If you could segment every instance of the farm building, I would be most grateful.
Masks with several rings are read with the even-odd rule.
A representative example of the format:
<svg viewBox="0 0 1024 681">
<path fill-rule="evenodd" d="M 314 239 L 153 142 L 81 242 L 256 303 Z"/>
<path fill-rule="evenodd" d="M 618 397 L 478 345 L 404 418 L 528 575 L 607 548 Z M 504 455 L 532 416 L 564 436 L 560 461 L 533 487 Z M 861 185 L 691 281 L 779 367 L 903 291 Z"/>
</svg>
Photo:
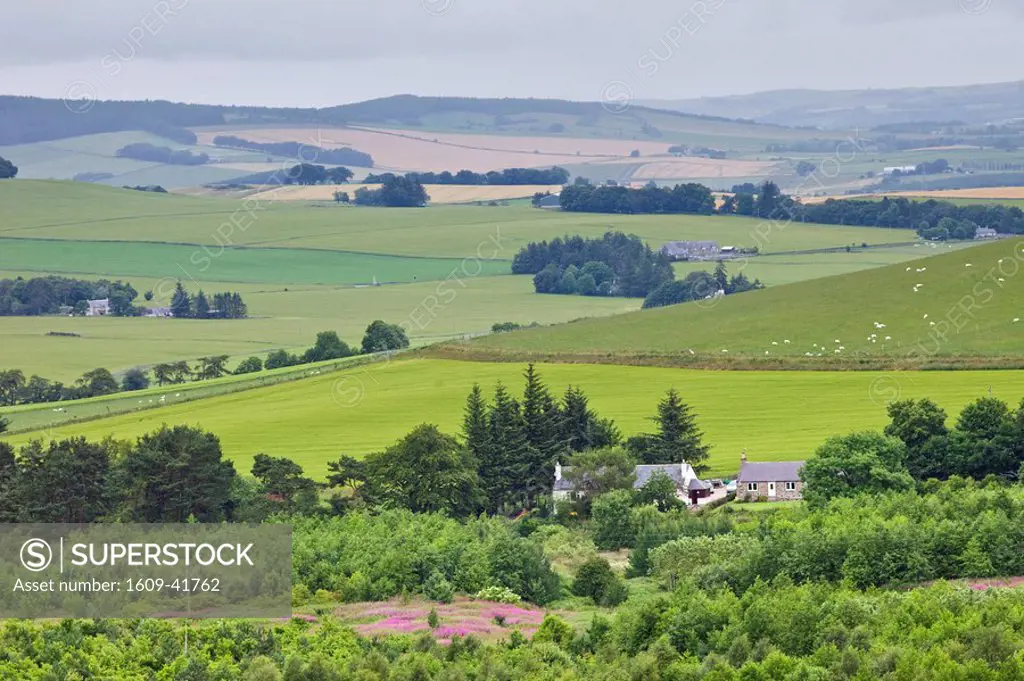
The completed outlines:
<svg viewBox="0 0 1024 681">
<path fill-rule="evenodd" d="M 664 244 L 661 248 L 661 252 L 665 253 L 671 260 L 702 260 L 715 258 L 720 255 L 721 251 L 718 242 L 712 241 L 671 241 Z"/>
<path fill-rule="evenodd" d="M 755 501 L 759 499 L 778 500 L 801 500 L 803 483 L 800 477 L 800 471 L 804 465 L 805 461 L 753 462 L 748 462 L 745 452 L 741 457 L 741 467 L 736 483 L 736 499 L 740 501 Z"/>
<path fill-rule="evenodd" d="M 914 174 L 918 171 L 916 166 L 895 166 L 893 167 L 884 167 L 882 173 L 883 176 L 891 176 L 898 173 L 902 175 L 909 174 Z"/>
<path fill-rule="evenodd" d="M 167 307 L 153 307 L 147 309 L 145 316 L 150 317 L 171 317 L 172 315 L 171 308 Z"/>
<path fill-rule="evenodd" d="M 710 496 L 712 492 L 712 486 L 710 482 L 699 479 L 691 465 L 685 462 L 674 464 L 638 465 L 634 468 L 635 479 L 632 485 L 635 490 L 641 489 L 657 474 L 664 474 L 675 483 L 677 497 L 696 505 L 699 499 Z M 562 467 L 560 463 L 556 463 L 553 496 L 554 501 L 569 500 L 576 491 L 572 482 L 563 476 L 572 471 L 572 467 Z"/>
<path fill-rule="evenodd" d="M 980 240 L 994 239 L 998 238 L 998 233 L 995 229 L 984 227 L 980 227 L 976 230 L 975 239 Z"/>
<path fill-rule="evenodd" d="M 535 205 L 539 208 L 554 210 L 560 210 L 561 207 L 559 195 L 550 195 L 539 199 Z"/>
<path fill-rule="evenodd" d="M 88 307 L 85 312 L 85 316 L 107 316 L 110 312 L 110 304 L 109 299 L 98 299 L 96 300 L 87 300 Z"/>
</svg>

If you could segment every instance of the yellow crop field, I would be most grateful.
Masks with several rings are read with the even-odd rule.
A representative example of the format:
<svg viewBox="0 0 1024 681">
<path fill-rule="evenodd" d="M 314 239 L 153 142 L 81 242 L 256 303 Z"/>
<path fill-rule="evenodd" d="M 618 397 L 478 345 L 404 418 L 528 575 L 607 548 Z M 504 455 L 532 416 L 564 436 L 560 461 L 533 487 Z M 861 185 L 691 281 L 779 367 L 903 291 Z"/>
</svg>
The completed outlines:
<svg viewBox="0 0 1024 681">
<path fill-rule="evenodd" d="M 966 189 L 893 192 L 887 192 L 875 194 L 865 194 L 833 196 L 810 197 L 803 199 L 804 203 L 821 203 L 829 199 L 876 198 L 883 196 L 901 196 L 909 198 L 936 199 L 961 199 L 1024 200 L 1024 187 L 987 187 Z"/>
<path fill-rule="evenodd" d="M 446 133 L 425 133 L 420 131 L 390 130 L 366 128 L 253 128 L 236 130 L 196 131 L 200 144 L 211 145 L 216 135 L 232 135 L 259 142 L 295 141 L 300 143 L 332 148 L 348 146 L 373 155 L 377 168 L 410 171 L 453 171 L 463 169 L 479 172 L 516 167 L 535 167 L 608 161 L 628 161 L 630 152 L 637 149 L 644 156 L 666 154 L 668 143 L 631 140 L 535 137 Z"/>
<path fill-rule="evenodd" d="M 562 189 L 560 185 L 424 185 L 432 204 L 450 204 L 532 197 L 537 192 L 549 191 L 556 193 Z M 337 190 L 349 192 L 350 197 L 360 188 L 378 189 L 380 185 L 352 184 L 343 185 L 324 185 L 306 186 L 290 185 L 264 191 L 254 195 L 258 198 L 275 201 L 330 201 Z"/>
<path fill-rule="evenodd" d="M 770 162 L 685 157 L 654 161 L 641 166 L 629 177 L 632 182 L 647 180 L 682 180 L 696 178 L 723 177 L 735 178 L 740 177 L 763 177 L 772 173 L 779 164 Z"/>
</svg>

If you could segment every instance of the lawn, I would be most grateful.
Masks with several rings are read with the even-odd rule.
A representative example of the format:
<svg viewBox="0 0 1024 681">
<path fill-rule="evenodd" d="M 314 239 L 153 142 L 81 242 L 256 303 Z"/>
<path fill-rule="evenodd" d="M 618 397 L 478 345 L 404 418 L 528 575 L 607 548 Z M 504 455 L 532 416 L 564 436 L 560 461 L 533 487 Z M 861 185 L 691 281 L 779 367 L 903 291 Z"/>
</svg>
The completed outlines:
<svg viewBox="0 0 1024 681">
<path fill-rule="evenodd" d="M 701 353 L 720 357 L 743 355 L 762 357 L 873 357 L 1020 356 L 1024 338 L 1024 314 L 1024 277 L 1018 273 L 1024 260 L 1024 240 L 1011 239 L 946 253 L 919 261 L 772 288 L 699 303 L 690 303 L 598 320 L 492 336 L 474 341 L 479 349 L 523 353 L 588 353 L 617 356 L 646 353 L 677 354 Z"/>
<path fill-rule="evenodd" d="M 1024 394 L 1024 371 L 920 372 L 895 375 L 871 372 L 730 372 L 603 365 L 541 365 L 541 376 L 556 393 L 570 384 L 582 387 L 599 415 L 613 418 L 625 436 L 649 430 L 658 399 L 670 387 L 675 387 L 693 407 L 712 450 L 710 473 L 716 476 L 735 475 L 743 449 L 752 461 L 797 459 L 809 456 L 828 436 L 866 429 L 880 429 L 887 421 L 884 398 L 930 397 L 953 415 L 969 401 L 990 394 L 1016 405 Z M 72 436 L 132 438 L 167 424 L 197 424 L 218 434 L 227 455 L 247 472 L 255 452 L 292 458 L 315 476 L 324 476 L 327 463 L 342 455 L 362 456 L 391 444 L 419 423 L 435 423 L 448 432 L 458 432 L 465 397 L 474 382 L 482 384 L 488 396 L 499 379 L 519 394 L 523 364 L 401 359 L 291 382 L 57 428 L 46 433 L 47 438 Z M 8 438 L 18 444 L 38 436 L 28 433 Z M 876 390 L 885 381 L 886 392 Z"/>
</svg>

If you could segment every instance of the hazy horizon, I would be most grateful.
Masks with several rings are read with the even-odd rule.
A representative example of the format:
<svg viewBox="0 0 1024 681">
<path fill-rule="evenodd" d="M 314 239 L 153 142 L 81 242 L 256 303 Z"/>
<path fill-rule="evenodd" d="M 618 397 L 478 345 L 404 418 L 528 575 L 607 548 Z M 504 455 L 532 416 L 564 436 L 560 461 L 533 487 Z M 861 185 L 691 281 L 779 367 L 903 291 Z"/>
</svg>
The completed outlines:
<svg viewBox="0 0 1024 681">
<path fill-rule="evenodd" d="M 1023 80 L 1024 70 L 1015 54 L 1016 37 L 1024 27 L 1024 4 L 998 0 L 907 0 L 895 6 L 881 0 L 837 0 L 825 6 L 792 0 L 700 0 L 680 3 L 652 0 L 641 11 L 615 3 L 568 0 L 552 7 L 534 0 L 513 0 L 498 6 L 476 0 L 406 0 L 398 4 L 345 6 L 313 0 L 302 7 L 260 0 L 101 0 L 86 11 L 70 0 L 54 0 L 45 6 L 10 6 L 0 34 L 8 48 L 0 58 L 0 89 L 4 94 L 129 100 L 154 99 L 200 103 L 300 107 L 324 107 L 399 94 L 480 97 L 528 97 L 599 101 L 626 87 L 638 100 L 675 100 L 789 89 L 855 90 L 966 85 Z"/>
</svg>

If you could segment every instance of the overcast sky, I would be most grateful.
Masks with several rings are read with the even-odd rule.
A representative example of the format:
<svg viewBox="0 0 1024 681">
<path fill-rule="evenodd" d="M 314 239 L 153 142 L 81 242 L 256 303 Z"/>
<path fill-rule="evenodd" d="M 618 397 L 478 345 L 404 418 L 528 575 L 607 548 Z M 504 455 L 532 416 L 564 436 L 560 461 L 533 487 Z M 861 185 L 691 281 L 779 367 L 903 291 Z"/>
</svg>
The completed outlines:
<svg viewBox="0 0 1024 681">
<path fill-rule="evenodd" d="M 675 99 L 798 87 L 840 89 L 963 84 L 1024 79 L 1020 45 L 1024 27 L 1024 0 L 513 0 L 89 0 L 5 0 L 0 33 L 0 93 L 126 99 L 154 98 L 210 103 L 297 106 L 327 106 L 395 94 L 539 97 L 597 100 L 614 84 L 626 83 L 639 99 Z"/>
</svg>

